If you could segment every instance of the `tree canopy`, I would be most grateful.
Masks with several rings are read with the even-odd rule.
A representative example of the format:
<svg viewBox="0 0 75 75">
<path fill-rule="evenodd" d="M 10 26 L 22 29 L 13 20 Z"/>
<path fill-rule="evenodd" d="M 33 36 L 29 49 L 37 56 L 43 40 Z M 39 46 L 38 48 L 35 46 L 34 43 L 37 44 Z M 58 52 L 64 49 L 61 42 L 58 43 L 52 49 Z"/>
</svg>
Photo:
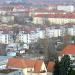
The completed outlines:
<svg viewBox="0 0 75 75">
<path fill-rule="evenodd" d="M 69 74 L 71 71 L 72 70 L 71 65 L 70 56 L 68 55 L 64 55 L 59 63 L 59 61 L 57 61 L 55 62 L 54 71 L 53 70 L 53 75 L 69 75 Z"/>
</svg>

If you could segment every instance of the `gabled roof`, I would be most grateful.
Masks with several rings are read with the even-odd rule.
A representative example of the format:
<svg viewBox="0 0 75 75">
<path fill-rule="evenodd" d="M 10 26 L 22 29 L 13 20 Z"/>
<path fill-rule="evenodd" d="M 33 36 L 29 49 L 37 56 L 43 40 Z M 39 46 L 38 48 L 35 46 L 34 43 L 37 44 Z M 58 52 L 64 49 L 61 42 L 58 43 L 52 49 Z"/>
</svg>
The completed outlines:
<svg viewBox="0 0 75 75">
<path fill-rule="evenodd" d="M 34 67 L 34 66 L 36 62 L 36 60 L 24 60 L 24 63 L 26 63 L 27 67 Z"/>
<path fill-rule="evenodd" d="M 13 58 L 9 58 L 7 65 L 7 68 L 24 68 L 28 66 L 24 63 L 24 60 Z"/>
<path fill-rule="evenodd" d="M 43 61 L 41 60 L 37 60 L 34 67 L 35 72 L 40 72 L 41 67 L 43 63 Z"/>
<path fill-rule="evenodd" d="M 75 54 L 75 45 L 69 45 L 67 46 L 63 49 L 62 54 Z"/>
<path fill-rule="evenodd" d="M 8 60 L 7 67 L 8 69 L 15 68 L 34 68 L 34 72 L 40 72 L 40 71 L 42 64 L 44 61 L 40 60 L 26 60 L 18 58 L 11 58 Z"/>
<path fill-rule="evenodd" d="M 51 61 L 49 62 L 48 63 L 47 70 L 48 72 L 52 72 L 55 64 L 55 62 Z"/>
</svg>

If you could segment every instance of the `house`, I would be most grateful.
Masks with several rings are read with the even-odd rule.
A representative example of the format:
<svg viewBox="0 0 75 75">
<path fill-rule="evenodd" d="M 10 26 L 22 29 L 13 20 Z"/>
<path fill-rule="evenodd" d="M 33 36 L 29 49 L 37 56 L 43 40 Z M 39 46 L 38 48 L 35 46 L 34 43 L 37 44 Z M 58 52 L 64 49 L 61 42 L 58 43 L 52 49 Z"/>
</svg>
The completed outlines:
<svg viewBox="0 0 75 75">
<path fill-rule="evenodd" d="M 72 63 L 72 66 L 75 70 L 75 45 L 73 44 L 69 45 L 67 45 L 60 53 L 58 58 L 59 60 L 59 62 L 64 55 L 69 55 L 70 57 L 70 59 Z"/>
<path fill-rule="evenodd" d="M 67 55 L 69 55 L 71 59 L 71 60 L 75 60 L 75 45 L 73 43 L 72 45 L 68 45 L 63 49 L 61 54 L 62 56 Z"/>
<path fill-rule="evenodd" d="M 38 74 L 36 73 L 41 73 L 41 72 L 46 74 L 47 72 L 47 71 L 44 61 L 40 60 L 30 60 L 26 59 L 28 60 L 17 58 L 10 58 L 9 60 L 6 68 L 11 69 L 18 68 L 16 69 L 21 69 L 25 74 L 26 75 L 36 74 L 34 73 Z"/>
<path fill-rule="evenodd" d="M 0 71 L 0 75 L 24 75 L 22 71 L 21 70 L 13 69 L 3 69 L 1 70 Z"/>
<path fill-rule="evenodd" d="M 22 71 L 24 75 L 27 75 L 27 70 L 26 65 L 23 60 L 15 58 L 10 58 L 8 61 L 6 68 L 7 69 L 17 69 Z"/>
</svg>

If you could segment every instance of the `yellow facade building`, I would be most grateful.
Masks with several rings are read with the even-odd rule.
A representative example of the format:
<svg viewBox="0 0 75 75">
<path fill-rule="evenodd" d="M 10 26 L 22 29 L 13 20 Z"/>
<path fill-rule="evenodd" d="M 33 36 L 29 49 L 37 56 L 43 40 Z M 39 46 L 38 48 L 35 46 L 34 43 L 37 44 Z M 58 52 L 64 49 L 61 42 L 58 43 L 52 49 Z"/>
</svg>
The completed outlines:
<svg viewBox="0 0 75 75">
<path fill-rule="evenodd" d="M 36 24 L 45 24 L 45 22 L 49 22 L 51 24 L 60 24 L 60 25 L 68 23 L 75 23 L 75 14 L 73 13 L 74 14 L 69 13 L 71 14 L 63 13 L 65 14 L 38 14 L 33 17 L 33 23 Z"/>
</svg>

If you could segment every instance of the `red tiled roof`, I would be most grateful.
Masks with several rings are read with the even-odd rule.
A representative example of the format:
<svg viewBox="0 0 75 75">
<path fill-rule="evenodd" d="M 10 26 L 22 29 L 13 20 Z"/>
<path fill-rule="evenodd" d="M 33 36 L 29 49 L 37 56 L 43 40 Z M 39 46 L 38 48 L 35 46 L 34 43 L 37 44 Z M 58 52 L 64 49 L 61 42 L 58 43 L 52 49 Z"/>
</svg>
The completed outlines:
<svg viewBox="0 0 75 75">
<path fill-rule="evenodd" d="M 69 45 L 67 46 L 63 49 L 62 54 L 75 54 L 75 45 Z"/>
<path fill-rule="evenodd" d="M 47 68 L 48 72 L 52 72 L 55 64 L 55 62 L 51 62 L 51 60 L 48 64 Z"/>
<path fill-rule="evenodd" d="M 31 67 L 29 68 L 34 68 L 34 72 L 40 72 L 41 67 L 43 62 L 42 60 L 27 60 L 16 58 L 10 58 L 8 61 L 7 67 L 5 68 L 26 68 Z"/>
<path fill-rule="evenodd" d="M 54 13 L 56 14 L 38 14 L 33 17 L 41 17 L 54 18 L 75 18 L 75 13 L 71 13 L 61 14 L 57 13 L 59 14 Z"/>
<path fill-rule="evenodd" d="M 25 60 L 24 62 L 26 63 L 27 67 L 34 67 L 36 60 Z"/>
<path fill-rule="evenodd" d="M 7 65 L 7 68 L 24 68 L 28 66 L 24 63 L 24 61 L 23 60 L 14 58 L 9 58 Z"/>
<path fill-rule="evenodd" d="M 34 67 L 35 71 L 36 72 L 40 72 L 41 67 L 43 62 L 42 60 L 37 60 Z"/>
<path fill-rule="evenodd" d="M 34 67 L 34 72 L 40 72 L 41 67 L 43 62 L 42 60 L 25 60 L 25 62 L 28 68 L 29 67 Z"/>
</svg>

